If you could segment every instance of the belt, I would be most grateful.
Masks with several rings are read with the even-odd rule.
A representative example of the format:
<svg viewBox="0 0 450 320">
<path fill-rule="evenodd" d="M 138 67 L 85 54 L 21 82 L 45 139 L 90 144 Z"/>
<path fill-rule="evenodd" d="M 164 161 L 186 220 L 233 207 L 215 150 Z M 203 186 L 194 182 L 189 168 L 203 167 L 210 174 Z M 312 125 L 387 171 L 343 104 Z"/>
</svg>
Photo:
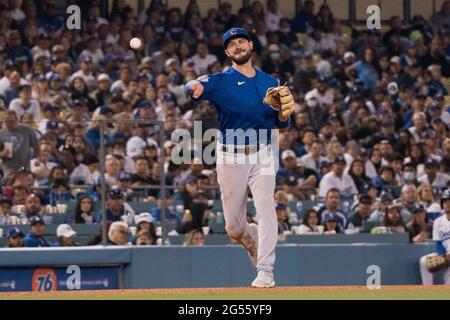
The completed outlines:
<svg viewBox="0 0 450 320">
<path fill-rule="evenodd" d="M 263 148 L 267 146 L 268 145 L 261 145 L 257 144 L 259 145 L 239 146 L 241 147 L 236 146 L 232 147 L 233 146 L 222 145 L 222 149 L 221 147 L 222 152 L 242 153 L 243 154 L 248 155 L 251 153 L 255 153 L 259 151 Z"/>
</svg>

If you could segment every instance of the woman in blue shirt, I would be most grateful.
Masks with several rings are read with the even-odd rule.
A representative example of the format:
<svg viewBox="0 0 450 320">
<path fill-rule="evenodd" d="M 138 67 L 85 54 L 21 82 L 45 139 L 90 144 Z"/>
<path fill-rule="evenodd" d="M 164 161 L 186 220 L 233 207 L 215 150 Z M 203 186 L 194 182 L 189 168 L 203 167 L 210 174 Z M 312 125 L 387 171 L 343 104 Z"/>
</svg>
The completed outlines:
<svg viewBox="0 0 450 320">
<path fill-rule="evenodd" d="M 363 59 L 358 61 L 352 65 L 346 68 L 346 73 L 349 78 L 354 78 L 353 71 L 356 71 L 357 78 L 359 78 L 363 83 L 364 92 L 368 92 L 374 89 L 377 85 L 379 77 L 379 74 L 376 68 L 376 59 L 375 50 L 372 48 L 367 48 L 364 52 Z"/>
</svg>

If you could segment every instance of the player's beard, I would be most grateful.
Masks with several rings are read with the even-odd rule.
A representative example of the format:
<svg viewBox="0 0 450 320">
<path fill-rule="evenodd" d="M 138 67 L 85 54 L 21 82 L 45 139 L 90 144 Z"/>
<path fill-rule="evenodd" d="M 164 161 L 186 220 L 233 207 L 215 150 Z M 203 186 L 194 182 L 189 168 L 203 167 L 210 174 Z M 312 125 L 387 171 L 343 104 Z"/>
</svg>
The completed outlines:
<svg viewBox="0 0 450 320">
<path fill-rule="evenodd" d="M 250 50 L 247 53 L 242 56 L 236 57 L 238 56 L 231 56 L 230 59 L 235 63 L 238 65 L 243 65 L 249 61 L 251 57 L 252 53 Z"/>
</svg>

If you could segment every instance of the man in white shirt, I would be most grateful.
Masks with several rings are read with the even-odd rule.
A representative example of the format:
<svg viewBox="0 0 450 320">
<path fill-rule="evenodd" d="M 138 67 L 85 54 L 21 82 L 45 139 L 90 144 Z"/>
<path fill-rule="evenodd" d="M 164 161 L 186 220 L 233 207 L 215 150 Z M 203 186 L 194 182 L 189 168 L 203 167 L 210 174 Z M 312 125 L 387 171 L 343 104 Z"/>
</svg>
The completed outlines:
<svg viewBox="0 0 450 320">
<path fill-rule="evenodd" d="M 36 99 L 31 99 L 32 90 L 30 85 L 21 85 L 19 88 L 19 97 L 12 100 L 9 106 L 9 109 L 16 112 L 18 118 L 20 119 L 24 113 L 29 113 L 33 115 L 33 119 L 38 122 L 41 118 L 41 112 L 39 103 Z"/>
<path fill-rule="evenodd" d="M 57 166 L 57 163 L 51 162 L 50 159 L 52 152 L 51 153 L 52 148 L 51 145 L 45 142 L 41 142 L 39 146 L 39 155 L 37 158 L 30 160 L 30 166 L 31 172 L 35 175 L 37 183 L 41 184 L 46 182 L 49 176 L 50 172 L 53 167 Z"/>
<path fill-rule="evenodd" d="M 321 141 L 319 140 L 315 140 L 312 145 L 309 153 L 301 157 L 301 159 L 304 164 L 306 168 L 309 168 L 313 170 L 317 173 L 320 174 L 321 170 L 321 165 L 322 161 L 327 161 L 328 159 L 326 157 L 322 156 L 323 149 L 323 145 Z"/>
<path fill-rule="evenodd" d="M 323 107 L 326 107 L 332 104 L 334 99 L 334 95 L 328 89 L 328 85 L 327 78 L 323 76 L 321 76 L 317 79 L 316 88 L 306 93 L 305 97 L 305 101 L 311 100 L 312 99 L 316 99 L 318 104 Z"/>
<path fill-rule="evenodd" d="M 333 188 L 338 189 L 343 196 L 350 196 L 358 193 L 356 186 L 352 178 L 348 174 L 344 173 L 346 162 L 344 156 L 336 156 L 333 163 L 332 171 L 328 173 L 324 176 L 320 182 L 319 187 L 319 197 L 324 198 L 329 190 Z"/>
<path fill-rule="evenodd" d="M 421 112 L 415 112 L 413 115 L 413 120 L 414 126 L 408 129 L 409 131 L 412 135 L 416 143 L 419 143 L 423 141 L 423 135 L 426 131 L 427 130 L 426 119 L 426 115 L 425 113 L 420 111 Z"/>
<path fill-rule="evenodd" d="M 197 75 L 200 75 L 209 73 L 208 71 L 208 67 L 212 64 L 217 61 L 217 57 L 215 55 L 209 54 L 207 43 L 203 41 L 199 41 L 197 44 L 196 49 L 196 54 L 190 58 L 190 61 L 192 61 L 194 65 L 194 69 Z"/>
<path fill-rule="evenodd" d="M 279 29 L 279 25 L 280 21 L 284 16 L 278 9 L 278 4 L 277 0 L 268 0 L 267 4 L 266 24 L 269 31 L 278 31 Z"/>
<path fill-rule="evenodd" d="M 34 60 L 39 56 L 44 56 L 48 59 L 52 58 L 51 57 L 51 53 L 49 49 L 50 45 L 49 36 L 45 33 L 40 33 L 37 39 L 37 43 L 31 50 L 32 55 Z"/>
<path fill-rule="evenodd" d="M 443 173 L 437 171 L 439 164 L 436 160 L 432 159 L 428 159 L 425 163 L 425 174 L 418 178 L 418 182 L 431 185 L 433 187 L 441 189 L 447 188 L 448 184 L 450 181 L 450 175 Z"/>
<path fill-rule="evenodd" d="M 70 82 L 72 82 L 74 78 L 80 77 L 85 81 L 87 86 L 90 91 L 94 89 L 95 89 L 96 83 L 96 79 L 93 74 L 92 69 L 92 58 L 89 56 L 85 55 L 80 57 L 80 70 L 74 73 L 70 78 Z"/>
</svg>

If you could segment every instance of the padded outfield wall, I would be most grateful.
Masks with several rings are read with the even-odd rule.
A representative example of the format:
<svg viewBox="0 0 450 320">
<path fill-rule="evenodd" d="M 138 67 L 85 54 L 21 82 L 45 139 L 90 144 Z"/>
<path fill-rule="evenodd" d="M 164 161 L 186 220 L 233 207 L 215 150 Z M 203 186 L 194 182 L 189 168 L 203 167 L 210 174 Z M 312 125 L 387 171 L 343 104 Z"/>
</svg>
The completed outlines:
<svg viewBox="0 0 450 320">
<path fill-rule="evenodd" d="M 42 270 L 56 270 L 49 279 L 58 278 L 58 290 L 66 290 L 60 276 L 68 265 L 77 265 L 81 267 L 82 289 L 94 288 L 102 290 L 103 286 L 89 287 L 94 284 L 109 284 L 104 289 L 123 288 L 127 289 L 150 288 L 225 287 L 248 286 L 255 277 L 255 272 L 245 251 L 238 246 L 226 245 L 214 246 L 194 247 L 170 246 L 166 247 L 112 247 L 104 248 L 94 247 L 76 248 L 0 249 L 0 291 L 17 291 L 18 287 L 28 291 L 28 287 L 19 285 L 19 281 L 35 281 L 29 287 L 35 290 L 37 285 L 36 274 L 42 274 Z M 277 256 L 275 271 L 277 286 L 296 286 L 365 285 L 369 276 L 366 269 L 374 264 L 381 269 L 381 285 L 412 285 L 421 283 L 418 261 L 421 256 L 434 251 L 434 245 L 430 243 L 418 244 L 289 244 L 279 245 L 276 252 Z M 2 286 L 2 275 L 10 277 L 32 277 L 33 279 L 11 279 Z M 95 279 L 97 273 L 105 275 L 104 279 Z M 106 279 L 106 270 L 110 276 L 118 279 Z M 83 281 L 83 275 L 90 276 L 89 281 Z M 15 290 L 8 287 L 10 283 L 14 283 Z"/>
</svg>

